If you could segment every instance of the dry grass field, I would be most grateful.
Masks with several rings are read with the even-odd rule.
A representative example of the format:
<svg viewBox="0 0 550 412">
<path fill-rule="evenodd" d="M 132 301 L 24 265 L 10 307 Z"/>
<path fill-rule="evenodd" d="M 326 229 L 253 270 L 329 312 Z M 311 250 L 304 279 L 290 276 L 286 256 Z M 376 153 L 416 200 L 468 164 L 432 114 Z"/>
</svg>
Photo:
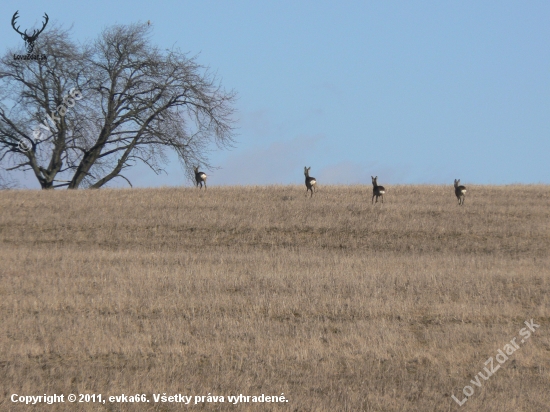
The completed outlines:
<svg viewBox="0 0 550 412">
<path fill-rule="evenodd" d="M 396 411 L 550 411 L 550 186 L 469 186 L 464 206 L 458 206 L 453 186 L 388 186 L 384 204 L 371 205 L 371 186 L 324 186 L 310 199 L 305 197 L 305 186 L 238 187 L 180 188 L 79 191 L 1 191 L 0 199 L 0 410 L 166 411 L 181 410 Z M 27 406 L 10 402 L 11 395 L 57 394 L 147 395 L 150 403 L 88 403 Z M 155 403 L 153 394 L 224 396 L 224 403 Z M 478 378 L 489 358 L 496 357 L 514 337 L 519 346 L 488 380 Z M 282 395 L 288 403 L 228 403 L 228 395 Z M 540 327 L 521 343 L 520 331 L 531 318 Z M 468 399 L 462 392 L 466 385 L 474 391 Z M 467 401 L 460 407 L 451 396 Z"/>
</svg>

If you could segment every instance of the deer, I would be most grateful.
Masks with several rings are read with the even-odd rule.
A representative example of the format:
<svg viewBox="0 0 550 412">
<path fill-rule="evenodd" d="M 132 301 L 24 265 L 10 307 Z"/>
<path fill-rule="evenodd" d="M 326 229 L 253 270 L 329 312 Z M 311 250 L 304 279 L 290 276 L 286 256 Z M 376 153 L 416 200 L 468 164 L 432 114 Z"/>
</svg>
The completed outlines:
<svg viewBox="0 0 550 412">
<path fill-rule="evenodd" d="M 204 182 L 205 191 L 206 189 L 206 185 L 207 175 L 203 172 L 199 171 L 198 166 L 196 167 L 194 167 L 195 178 L 196 182 L 196 187 L 198 187 L 198 189 L 200 184 L 200 188 L 201 190 Z"/>
<path fill-rule="evenodd" d="M 374 199 L 376 196 L 376 204 L 378 201 L 378 197 L 381 197 L 382 204 L 384 202 L 383 200 L 383 196 L 385 193 L 385 189 L 383 186 L 379 186 L 377 183 L 377 177 L 378 176 L 374 177 L 371 176 L 373 187 L 373 194 L 371 203 L 374 203 Z"/>
<path fill-rule="evenodd" d="M 467 191 L 465 186 L 461 185 L 460 184 L 460 179 L 456 179 L 454 180 L 455 194 L 458 200 L 458 205 L 463 205 L 464 203 L 465 196 L 466 192 Z"/>
<path fill-rule="evenodd" d="M 23 32 L 19 31 L 19 25 L 17 28 L 15 27 L 16 21 L 18 17 L 18 10 L 13 16 L 11 21 L 13 29 L 22 37 L 26 44 L 26 49 L 28 54 L 32 54 L 34 47 L 34 43 L 45 28 L 49 20 L 48 14 L 44 13 L 45 22 L 44 20 L 43 27 L 39 30 L 35 29 L 32 35 L 28 35 L 26 30 Z"/>
<path fill-rule="evenodd" d="M 314 190 L 317 191 L 316 183 L 317 183 L 315 178 L 310 176 L 309 175 L 309 171 L 312 167 L 304 167 L 305 182 L 306 188 L 306 197 L 308 191 L 312 191 L 310 197 L 312 197 Z"/>
</svg>

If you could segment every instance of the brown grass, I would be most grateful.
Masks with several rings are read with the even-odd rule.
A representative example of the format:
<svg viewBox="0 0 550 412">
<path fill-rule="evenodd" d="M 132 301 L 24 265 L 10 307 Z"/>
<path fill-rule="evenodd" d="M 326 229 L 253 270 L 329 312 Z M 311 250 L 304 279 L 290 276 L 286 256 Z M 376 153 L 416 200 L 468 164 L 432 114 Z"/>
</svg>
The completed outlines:
<svg viewBox="0 0 550 412">
<path fill-rule="evenodd" d="M 384 204 L 370 205 L 372 189 L 366 186 L 323 187 L 310 199 L 305 197 L 305 188 L 291 186 L 210 188 L 205 190 L 168 188 L 136 190 L 65 191 L 0 191 L 0 377 L 2 410 L 180 410 L 181 404 L 153 403 L 152 394 L 221 395 L 286 395 L 286 404 L 250 404 L 206 403 L 188 407 L 198 410 L 387 411 L 548 411 L 550 400 L 550 188 L 546 186 L 469 186 L 464 207 L 458 207 L 452 186 L 395 186 L 387 188 Z M 83 393 L 108 395 L 146 393 L 150 404 L 61 404 L 37 407 L 14 404 L 9 400 L 12 393 L 27 395 Z M 470 383 L 489 358 L 516 336 L 530 318 L 541 326 L 480 389 Z M 450 395 L 462 400 L 466 384 L 476 391 L 461 408 Z"/>
</svg>

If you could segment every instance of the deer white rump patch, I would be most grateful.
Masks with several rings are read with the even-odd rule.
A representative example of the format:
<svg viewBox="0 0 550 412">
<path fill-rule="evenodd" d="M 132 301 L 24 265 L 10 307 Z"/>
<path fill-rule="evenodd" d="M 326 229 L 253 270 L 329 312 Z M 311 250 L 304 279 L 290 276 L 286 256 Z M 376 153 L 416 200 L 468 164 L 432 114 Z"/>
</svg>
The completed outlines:
<svg viewBox="0 0 550 412">
<path fill-rule="evenodd" d="M 462 193 L 466 193 L 467 190 L 466 189 L 462 189 L 461 191 Z"/>
<path fill-rule="evenodd" d="M 207 175 L 205 173 L 201 173 L 200 175 L 199 173 L 199 177 L 202 179 L 206 179 Z"/>
<path fill-rule="evenodd" d="M 310 183 L 312 185 L 316 184 L 316 180 L 311 180 Z"/>
<path fill-rule="evenodd" d="M 385 194 L 385 190 L 380 190 L 379 193 L 381 194 Z"/>
</svg>

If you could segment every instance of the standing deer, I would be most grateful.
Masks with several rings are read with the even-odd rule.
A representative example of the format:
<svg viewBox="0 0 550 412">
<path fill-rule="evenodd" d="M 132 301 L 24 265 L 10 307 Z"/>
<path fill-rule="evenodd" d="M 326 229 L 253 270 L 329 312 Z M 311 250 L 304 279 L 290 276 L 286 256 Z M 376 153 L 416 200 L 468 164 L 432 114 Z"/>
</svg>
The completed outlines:
<svg viewBox="0 0 550 412">
<path fill-rule="evenodd" d="M 204 172 L 200 172 L 198 169 L 198 165 L 197 167 L 194 167 L 195 177 L 196 183 L 196 187 L 199 187 L 200 184 L 200 189 L 202 189 L 203 182 L 206 191 L 206 184 L 207 176 Z"/>
<path fill-rule="evenodd" d="M 374 199 L 376 196 L 376 202 L 378 202 L 378 197 L 381 197 L 382 203 L 384 202 L 383 200 L 383 196 L 385 193 L 385 189 L 383 186 L 379 186 L 377 183 L 377 177 L 372 177 L 371 175 L 373 187 L 373 194 L 371 203 L 374 203 Z"/>
<path fill-rule="evenodd" d="M 460 183 L 460 179 L 456 179 L 454 180 L 455 194 L 458 200 L 458 205 L 463 205 L 466 191 L 467 191 L 465 186 L 461 185 L 459 185 Z"/>
<path fill-rule="evenodd" d="M 308 191 L 312 191 L 310 197 L 312 197 L 314 189 L 315 189 L 315 193 L 317 191 L 316 184 L 316 180 L 314 177 L 310 177 L 309 175 L 309 171 L 312 167 L 304 167 L 305 182 L 306 188 L 306 197 Z"/>
</svg>

